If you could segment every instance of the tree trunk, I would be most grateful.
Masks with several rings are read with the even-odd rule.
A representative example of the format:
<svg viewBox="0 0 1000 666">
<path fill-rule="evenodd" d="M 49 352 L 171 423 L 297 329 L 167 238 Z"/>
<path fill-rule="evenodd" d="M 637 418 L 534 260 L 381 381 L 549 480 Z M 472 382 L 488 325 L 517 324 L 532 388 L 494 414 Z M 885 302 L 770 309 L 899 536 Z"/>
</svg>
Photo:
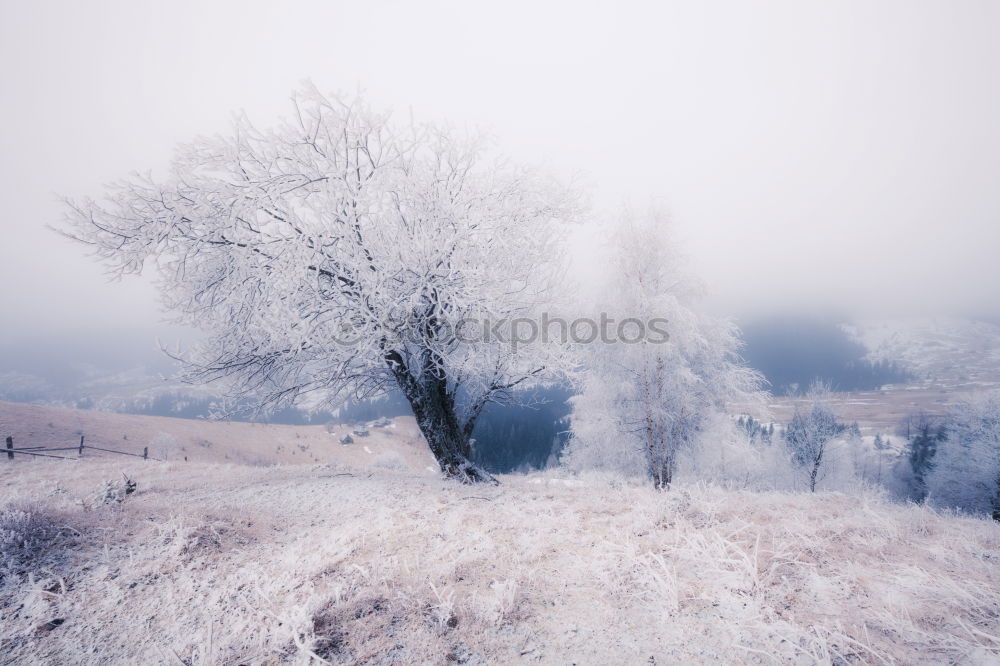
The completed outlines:
<svg viewBox="0 0 1000 666">
<path fill-rule="evenodd" d="M 825 443 L 820 446 L 814 458 L 810 474 L 810 492 L 815 492 L 819 472 L 825 450 Z"/>
<path fill-rule="evenodd" d="M 425 439 L 441 470 L 447 477 L 466 483 L 485 482 L 499 486 L 499 480 L 471 461 L 471 429 L 463 428 L 458 419 L 453 396 L 449 393 L 446 379 L 426 370 L 419 379 L 413 377 L 403 365 L 391 355 L 386 358 L 399 386 L 410 404 L 419 428 Z"/>
<path fill-rule="evenodd" d="M 672 471 L 671 467 L 668 463 L 664 463 L 654 474 L 653 477 L 654 489 L 664 491 L 669 490 L 672 479 Z"/>
<path fill-rule="evenodd" d="M 820 465 L 820 461 L 816 460 L 813 465 L 810 475 L 810 492 L 815 492 L 817 480 L 818 473 Z"/>
<path fill-rule="evenodd" d="M 489 482 L 497 486 L 498 482 L 493 476 L 471 461 L 471 451 L 470 438 L 466 436 L 459 424 L 451 400 L 442 400 L 434 389 L 416 400 L 410 400 L 418 425 L 442 471 L 448 477 L 467 483 Z"/>
<path fill-rule="evenodd" d="M 670 489 L 674 470 L 674 463 L 672 455 L 664 455 L 657 456 L 650 469 L 654 487 L 657 490 L 665 491 Z"/>
</svg>

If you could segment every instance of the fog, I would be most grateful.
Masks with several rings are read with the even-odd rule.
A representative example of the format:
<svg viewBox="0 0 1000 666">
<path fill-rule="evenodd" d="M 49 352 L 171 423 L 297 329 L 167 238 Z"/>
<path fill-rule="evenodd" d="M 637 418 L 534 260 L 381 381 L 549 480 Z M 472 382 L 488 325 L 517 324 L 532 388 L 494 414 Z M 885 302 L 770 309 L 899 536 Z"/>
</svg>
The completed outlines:
<svg viewBox="0 0 1000 666">
<path fill-rule="evenodd" d="M 323 91 L 364 89 L 375 105 L 490 131 L 498 148 L 519 160 L 541 163 L 565 179 L 575 175 L 592 188 L 595 207 L 613 217 L 616 207 L 655 202 L 670 212 L 690 261 L 710 286 L 713 308 L 735 314 L 806 308 L 869 315 L 997 312 L 1000 193 L 1000 5 L 990 2 L 836 2 L 823 6 L 789 1 L 753 3 L 530 3 L 298 3 L 196 2 L 6 3 L 0 16 L 0 128 L 0 198 L 4 207 L 0 302 L 4 339 L 46 331 L 53 334 L 126 329 L 169 336 L 150 285 L 136 279 L 110 284 L 99 266 L 47 228 L 61 217 L 58 195 L 99 196 L 103 184 L 137 170 L 163 171 L 177 142 L 227 129 L 231 112 L 243 109 L 262 126 L 288 111 L 289 93 L 308 77 Z M 591 223 L 575 244 L 585 249 L 598 235 Z"/>
</svg>

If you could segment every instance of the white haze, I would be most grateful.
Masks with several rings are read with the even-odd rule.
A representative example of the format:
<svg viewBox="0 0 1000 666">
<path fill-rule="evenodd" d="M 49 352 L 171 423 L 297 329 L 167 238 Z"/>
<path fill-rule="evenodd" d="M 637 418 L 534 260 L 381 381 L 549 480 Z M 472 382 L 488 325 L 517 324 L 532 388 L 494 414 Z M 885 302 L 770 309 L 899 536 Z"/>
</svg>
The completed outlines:
<svg viewBox="0 0 1000 666">
<path fill-rule="evenodd" d="M 581 173 L 602 210 L 654 200 L 671 212 L 686 250 L 723 311 L 816 307 L 860 313 L 996 313 L 1000 227 L 1000 3 L 954 2 L 581 3 L 430 3 L 66 2 L 6 3 L 0 11 L 0 142 L 0 200 L 4 209 L 0 269 L 1 339 L 38 330 L 157 328 L 160 316 L 153 290 L 139 279 L 108 285 L 99 266 L 46 228 L 62 214 L 56 195 L 100 195 L 102 185 L 135 169 L 163 171 L 175 144 L 200 133 L 225 132 L 232 110 L 244 109 L 263 126 L 288 110 L 288 94 L 306 77 L 324 91 L 365 89 L 375 104 L 491 130 L 500 149 L 520 160 L 541 162 L 565 177 Z M 585 253 L 595 240 L 590 225 L 576 243 Z"/>
</svg>

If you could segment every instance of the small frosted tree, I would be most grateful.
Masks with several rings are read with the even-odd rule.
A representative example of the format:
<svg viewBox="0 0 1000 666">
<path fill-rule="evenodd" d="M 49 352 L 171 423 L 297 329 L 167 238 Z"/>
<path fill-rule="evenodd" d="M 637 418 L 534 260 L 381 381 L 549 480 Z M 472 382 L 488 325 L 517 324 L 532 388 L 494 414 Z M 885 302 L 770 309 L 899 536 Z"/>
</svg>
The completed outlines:
<svg viewBox="0 0 1000 666">
<path fill-rule="evenodd" d="M 950 411 L 944 436 L 939 443 L 931 466 L 926 476 L 929 501 L 941 506 L 955 507 L 969 512 L 990 515 L 1000 522 L 1000 390 L 969 397 Z"/>
<path fill-rule="evenodd" d="M 784 433 L 784 440 L 797 467 L 805 472 L 810 492 L 814 492 L 831 443 L 844 428 L 838 425 L 835 414 L 826 406 L 830 388 L 821 383 L 815 383 L 807 395 L 807 408 L 797 406 L 792 418 Z"/>
<path fill-rule="evenodd" d="M 706 316 L 697 309 L 701 286 L 687 275 L 668 237 L 665 217 L 654 213 L 642 218 L 625 217 L 613 238 L 606 290 L 601 300 L 611 343 L 597 342 L 579 347 L 583 376 L 580 394 L 572 400 L 571 437 L 565 457 L 566 463 L 576 469 L 596 467 L 631 473 L 645 473 L 657 489 L 667 489 L 673 481 L 680 451 L 693 444 L 712 416 L 722 410 L 728 401 L 749 401 L 758 393 L 760 376 L 742 364 L 738 356 L 740 344 L 737 329 L 731 323 Z"/>
<path fill-rule="evenodd" d="M 270 129 L 259 129 L 240 116 L 228 136 L 200 139 L 180 148 L 166 179 L 136 175 L 112 188 L 104 202 L 70 202 L 66 234 L 83 242 L 117 274 L 138 273 L 152 263 L 168 308 L 183 322 L 207 331 L 207 343 L 186 358 L 193 381 L 227 380 L 234 402 L 250 401 L 264 409 L 282 409 L 307 400 L 312 408 L 335 408 L 346 399 L 372 397 L 395 385 L 409 401 L 421 430 L 445 475 L 465 481 L 494 480 L 471 461 L 470 437 L 478 416 L 488 402 L 506 399 L 513 387 L 559 369 L 559 351 L 544 345 L 512 346 L 504 336 L 475 336 L 461 322 L 482 326 L 539 314 L 558 274 L 560 224 L 574 213 L 574 196 L 529 170 L 486 158 L 479 143 L 434 126 L 396 125 L 358 100 L 329 99 L 310 87 L 293 98 L 293 116 Z"/>
<path fill-rule="evenodd" d="M 154 453 L 154 455 L 164 460 L 171 460 L 177 451 L 177 442 L 175 437 L 165 432 L 159 432 L 156 436 L 151 439 L 149 443 L 149 447 Z"/>
</svg>

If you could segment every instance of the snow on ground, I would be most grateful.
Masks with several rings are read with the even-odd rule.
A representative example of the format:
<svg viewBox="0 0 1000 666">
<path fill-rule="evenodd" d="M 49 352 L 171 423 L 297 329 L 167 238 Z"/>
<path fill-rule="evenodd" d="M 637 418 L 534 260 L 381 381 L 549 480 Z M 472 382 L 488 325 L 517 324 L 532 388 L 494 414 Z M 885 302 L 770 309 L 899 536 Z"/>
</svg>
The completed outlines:
<svg viewBox="0 0 1000 666">
<path fill-rule="evenodd" d="M 864 392 L 841 392 L 832 394 L 826 403 L 834 412 L 840 421 L 846 423 L 858 422 L 863 432 L 873 435 L 878 432 L 884 436 L 894 432 L 904 417 L 922 411 L 932 415 L 944 416 L 962 394 L 938 389 L 928 389 L 917 386 L 894 386 L 888 389 Z M 797 408 L 808 408 L 809 401 L 805 397 L 782 396 L 773 398 L 765 414 L 758 414 L 762 418 L 769 418 L 780 424 L 788 424 Z"/>
<path fill-rule="evenodd" d="M 259 466 L 97 459 L 0 465 L 0 506 L 13 501 L 38 516 L 19 523 L 9 511 L 0 515 L 0 526 L 37 533 L 33 558 L 9 557 L 0 592 L 0 654 L 4 663 L 162 664 L 313 663 L 547 664 L 790 663 L 996 663 L 1000 655 L 1000 525 L 991 521 L 947 516 L 923 507 L 892 505 L 870 496 L 764 494 L 690 485 L 662 493 L 609 478 L 502 477 L 501 487 L 470 487 L 408 472 L 337 465 Z M 139 488 L 121 504 L 95 505 L 92 498 L 101 483 L 125 473 Z"/>
</svg>

